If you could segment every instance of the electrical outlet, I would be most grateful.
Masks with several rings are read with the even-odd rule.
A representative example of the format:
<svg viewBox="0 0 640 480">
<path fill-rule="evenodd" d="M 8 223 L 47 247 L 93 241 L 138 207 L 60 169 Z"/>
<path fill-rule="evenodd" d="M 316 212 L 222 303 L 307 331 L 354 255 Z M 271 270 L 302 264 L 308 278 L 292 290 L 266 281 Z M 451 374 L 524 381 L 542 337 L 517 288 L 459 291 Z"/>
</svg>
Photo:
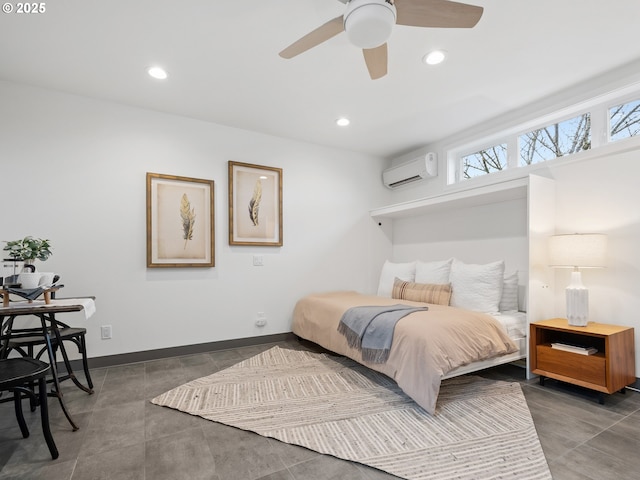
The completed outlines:
<svg viewBox="0 0 640 480">
<path fill-rule="evenodd" d="M 111 339 L 112 337 L 112 326 L 110 325 L 104 325 L 102 326 L 101 327 L 101 339 L 105 340 L 107 339 Z"/>
<path fill-rule="evenodd" d="M 263 312 L 258 312 L 256 318 L 255 325 L 259 327 L 263 327 L 266 325 L 267 321 L 266 314 Z"/>
</svg>

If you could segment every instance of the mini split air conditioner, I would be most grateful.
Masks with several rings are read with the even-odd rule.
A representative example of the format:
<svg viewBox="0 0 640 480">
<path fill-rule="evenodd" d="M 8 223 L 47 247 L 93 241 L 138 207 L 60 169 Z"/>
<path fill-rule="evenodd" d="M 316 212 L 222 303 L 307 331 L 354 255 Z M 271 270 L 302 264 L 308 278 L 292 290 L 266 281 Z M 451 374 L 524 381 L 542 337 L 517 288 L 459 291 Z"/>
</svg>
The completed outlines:
<svg viewBox="0 0 640 480">
<path fill-rule="evenodd" d="M 425 178 L 437 176 L 437 157 L 435 153 L 430 152 L 425 155 L 399 165 L 391 167 L 383 171 L 382 178 L 385 186 L 392 189 L 404 185 L 419 181 Z"/>
</svg>

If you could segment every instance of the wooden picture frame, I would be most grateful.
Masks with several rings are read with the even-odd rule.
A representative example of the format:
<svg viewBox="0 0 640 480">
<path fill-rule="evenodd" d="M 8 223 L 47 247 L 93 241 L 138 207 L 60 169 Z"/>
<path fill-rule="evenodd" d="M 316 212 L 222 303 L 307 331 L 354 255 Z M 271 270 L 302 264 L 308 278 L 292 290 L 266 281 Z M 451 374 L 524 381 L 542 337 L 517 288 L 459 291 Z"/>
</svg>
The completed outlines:
<svg viewBox="0 0 640 480">
<path fill-rule="evenodd" d="M 213 267 L 215 263 L 214 201 L 214 181 L 194 178 L 146 172 L 147 234 L 147 267 Z"/>
<path fill-rule="evenodd" d="M 229 245 L 266 246 L 283 246 L 282 197 L 282 169 L 239 162 L 228 161 L 229 199 Z"/>
</svg>

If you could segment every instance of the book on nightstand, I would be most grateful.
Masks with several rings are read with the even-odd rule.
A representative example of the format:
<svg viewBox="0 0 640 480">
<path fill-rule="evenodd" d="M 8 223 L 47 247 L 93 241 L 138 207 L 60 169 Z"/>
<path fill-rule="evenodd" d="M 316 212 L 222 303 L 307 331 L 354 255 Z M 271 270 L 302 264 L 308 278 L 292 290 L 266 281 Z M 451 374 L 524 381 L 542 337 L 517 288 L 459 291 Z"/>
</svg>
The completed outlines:
<svg viewBox="0 0 640 480">
<path fill-rule="evenodd" d="M 556 349 L 585 355 L 591 355 L 597 353 L 597 349 L 593 347 L 586 347 L 568 344 L 562 343 L 552 343 L 551 346 Z"/>
</svg>

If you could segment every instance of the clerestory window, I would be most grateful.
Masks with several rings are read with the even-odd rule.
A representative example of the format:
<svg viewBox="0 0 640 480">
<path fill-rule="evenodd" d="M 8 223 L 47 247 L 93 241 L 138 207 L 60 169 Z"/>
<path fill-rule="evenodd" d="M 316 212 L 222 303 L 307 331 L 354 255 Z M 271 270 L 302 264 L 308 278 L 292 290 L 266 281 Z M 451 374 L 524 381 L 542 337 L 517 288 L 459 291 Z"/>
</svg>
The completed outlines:
<svg viewBox="0 0 640 480">
<path fill-rule="evenodd" d="M 448 154 L 450 171 L 448 178 L 449 184 L 488 175 L 504 170 L 533 165 L 585 151 L 598 148 L 606 144 L 633 137 L 640 137 L 640 99 L 636 99 L 610 107 L 602 100 L 598 103 L 594 101 L 576 107 L 577 111 L 587 111 L 571 118 L 554 121 L 552 114 L 545 118 L 552 121 L 545 126 L 533 129 L 520 129 L 516 126 L 492 136 L 493 141 L 486 138 L 477 140 L 476 148 L 471 144 L 450 150 Z M 488 143 L 493 146 L 485 147 Z"/>
</svg>

